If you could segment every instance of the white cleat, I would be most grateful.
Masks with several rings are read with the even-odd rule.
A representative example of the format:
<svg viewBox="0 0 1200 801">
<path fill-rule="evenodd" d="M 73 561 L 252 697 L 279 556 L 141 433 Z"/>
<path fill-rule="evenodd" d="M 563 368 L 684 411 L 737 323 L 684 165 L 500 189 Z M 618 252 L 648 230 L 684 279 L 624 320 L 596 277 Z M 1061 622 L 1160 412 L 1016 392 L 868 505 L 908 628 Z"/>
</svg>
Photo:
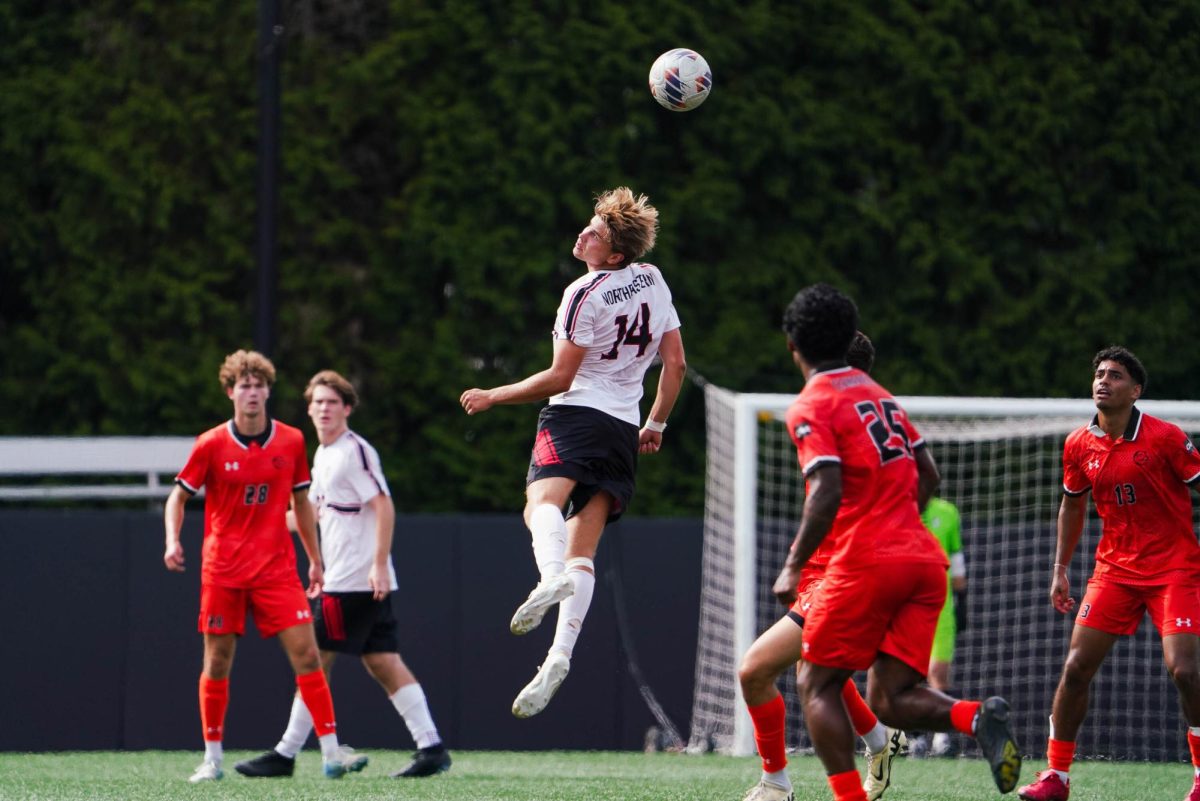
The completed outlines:
<svg viewBox="0 0 1200 801">
<path fill-rule="evenodd" d="M 566 573 L 561 573 L 539 583 L 531 592 L 528 597 L 517 609 L 510 623 L 510 631 L 515 635 L 523 635 L 536 628 L 540 625 L 545 614 L 551 606 L 557 604 L 574 594 L 574 583 Z"/>
<path fill-rule="evenodd" d="M 890 784 L 892 761 L 903 749 L 907 744 L 907 738 L 903 730 L 888 728 L 887 729 L 887 743 L 881 752 L 877 754 L 868 751 L 868 768 L 863 787 L 869 801 L 876 801 L 881 798 Z"/>
<path fill-rule="evenodd" d="M 742 801 L 794 801 L 794 792 L 791 788 L 787 789 L 769 783 L 764 780 L 760 780 L 758 784 L 751 788 L 744 797 Z"/>
<path fill-rule="evenodd" d="M 222 768 L 215 762 L 205 760 L 187 780 L 191 783 L 196 783 L 222 780 L 224 775 Z"/>
<path fill-rule="evenodd" d="M 349 745 L 340 745 L 334 753 L 323 761 L 323 772 L 326 777 L 332 779 L 340 778 L 349 772 L 358 772 L 364 769 L 369 762 L 369 758 L 365 755 L 356 753 Z"/>
<path fill-rule="evenodd" d="M 520 691 L 512 706 L 512 714 L 518 718 L 528 718 L 543 711 L 568 674 L 570 667 L 570 659 L 563 654 L 555 652 L 548 655 L 534 679 Z"/>
</svg>

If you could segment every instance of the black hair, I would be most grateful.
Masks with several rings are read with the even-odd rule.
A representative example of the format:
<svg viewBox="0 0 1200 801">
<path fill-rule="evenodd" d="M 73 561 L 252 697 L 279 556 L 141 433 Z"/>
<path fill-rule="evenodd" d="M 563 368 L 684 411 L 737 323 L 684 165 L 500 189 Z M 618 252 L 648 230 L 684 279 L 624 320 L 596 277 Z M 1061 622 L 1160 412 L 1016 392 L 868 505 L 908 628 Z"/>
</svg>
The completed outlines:
<svg viewBox="0 0 1200 801">
<path fill-rule="evenodd" d="M 1135 384 L 1140 385 L 1144 393 L 1147 386 L 1148 378 L 1147 371 L 1138 358 L 1129 350 L 1122 346 L 1112 345 L 1100 350 L 1095 356 L 1092 363 L 1093 371 L 1097 369 L 1103 361 L 1114 361 L 1122 365 L 1128 372 Z"/>
<path fill-rule="evenodd" d="M 849 365 L 870 374 L 875 358 L 875 349 L 869 337 L 861 331 L 856 332 L 847 350 L 846 359 Z"/>
<path fill-rule="evenodd" d="M 857 330 L 858 312 L 853 300 L 830 285 L 819 283 L 805 288 L 797 293 L 786 309 L 783 318 L 783 329 L 791 342 L 807 362 L 814 364 L 827 361 L 845 359 L 848 348 Z"/>
</svg>

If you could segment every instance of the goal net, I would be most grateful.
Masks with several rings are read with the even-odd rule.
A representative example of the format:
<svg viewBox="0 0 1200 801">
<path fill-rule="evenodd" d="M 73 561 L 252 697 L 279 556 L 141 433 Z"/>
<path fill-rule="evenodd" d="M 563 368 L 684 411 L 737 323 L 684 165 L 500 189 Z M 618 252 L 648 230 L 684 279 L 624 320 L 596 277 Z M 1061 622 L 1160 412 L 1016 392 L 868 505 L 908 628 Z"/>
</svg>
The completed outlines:
<svg viewBox="0 0 1200 801">
<path fill-rule="evenodd" d="M 1061 451 L 1066 434 L 1089 420 L 1096 410 L 1090 400 L 904 397 L 898 399 L 933 450 L 942 478 L 939 494 L 959 507 L 968 577 L 968 625 L 958 638 L 952 680 L 958 694 L 968 699 L 1002 694 L 1013 706 L 1013 729 L 1024 752 L 1043 756 L 1052 698 L 1068 645 L 1074 617 L 1057 614 L 1048 600 L 1062 482 Z M 715 749 L 738 755 L 754 754 L 753 733 L 737 683 L 737 663 L 757 636 L 787 612 L 769 592 L 800 521 L 805 486 L 782 418 L 794 395 L 739 394 L 712 385 L 706 386 L 707 460 L 702 593 L 689 750 Z M 1190 758 L 1177 693 L 1164 668 L 1160 638 L 1147 618 L 1136 634 L 1117 643 L 1092 684 L 1089 713 L 1076 742 L 1080 757 L 1179 762 Z M 1070 567 L 1072 595 L 1078 600 L 1091 569 L 1100 525 L 1089 500 L 1089 519 Z M 1200 402 L 1140 401 L 1142 411 L 1176 423 L 1195 438 L 1200 432 Z M 802 750 L 812 747 L 801 718 L 792 670 L 779 681 L 788 709 L 788 745 Z"/>
</svg>

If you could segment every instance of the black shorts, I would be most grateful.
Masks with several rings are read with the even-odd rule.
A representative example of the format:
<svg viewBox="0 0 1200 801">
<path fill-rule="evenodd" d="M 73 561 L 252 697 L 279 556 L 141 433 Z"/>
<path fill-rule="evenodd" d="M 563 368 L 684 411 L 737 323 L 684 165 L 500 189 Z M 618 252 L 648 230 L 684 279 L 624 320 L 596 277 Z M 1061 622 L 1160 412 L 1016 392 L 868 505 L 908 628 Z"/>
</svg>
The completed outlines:
<svg viewBox="0 0 1200 801">
<path fill-rule="evenodd" d="M 638 427 L 608 414 L 588 407 L 559 404 L 545 406 L 539 414 L 538 429 L 525 486 L 537 480 L 550 477 L 566 477 L 576 481 L 567 509 L 568 518 L 579 512 L 600 491 L 608 492 L 615 500 L 607 520 L 612 523 L 625 512 L 633 496 L 638 452 Z"/>
<path fill-rule="evenodd" d="M 314 604 L 314 623 L 318 645 L 321 650 L 358 655 L 373 653 L 398 652 L 397 623 L 393 612 L 391 594 L 382 601 L 376 601 L 371 591 L 322 593 Z"/>
</svg>

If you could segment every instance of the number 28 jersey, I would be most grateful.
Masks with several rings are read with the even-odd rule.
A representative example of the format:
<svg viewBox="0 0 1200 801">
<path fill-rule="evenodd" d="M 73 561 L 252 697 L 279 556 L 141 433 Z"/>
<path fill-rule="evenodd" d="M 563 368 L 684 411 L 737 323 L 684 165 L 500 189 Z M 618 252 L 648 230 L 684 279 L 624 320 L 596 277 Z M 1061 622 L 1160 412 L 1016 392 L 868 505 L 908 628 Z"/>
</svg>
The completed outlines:
<svg viewBox="0 0 1200 801">
<path fill-rule="evenodd" d="M 796 445 L 801 469 L 806 478 L 824 465 L 839 464 L 842 472 L 842 500 L 830 531 L 814 556 L 819 560 L 828 559 L 828 570 L 868 568 L 883 561 L 949 564 L 939 544 L 922 523 L 918 509 L 917 492 L 918 478 L 914 452 L 926 445 L 898 402 L 867 374 L 855 368 L 842 367 L 813 374 L 786 414 L 789 433 Z"/>
<path fill-rule="evenodd" d="M 205 524 L 201 578 L 203 584 L 236 588 L 248 588 L 298 580 L 294 548 L 285 517 L 293 491 L 306 488 L 311 482 L 303 433 L 298 429 L 271 419 L 269 432 L 262 445 L 255 439 L 247 444 L 234 435 L 232 420 L 201 434 L 176 482 L 192 495 L 205 486 Z"/>
<path fill-rule="evenodd" d="M 588 350 L 569 389 L 550 398 L 549 403 L 590 407 L 640 427 L 639 402 L 643 392 L 643 378 L 657 353 L 664 334 L 681 326 L 670 292 L 658 268 L 650 264 L 633 263 L 619 270 L 589 272 L 572 282 L 564 291 L 553 331 L 555 340 L 567 340 Z"/>
</svg>

